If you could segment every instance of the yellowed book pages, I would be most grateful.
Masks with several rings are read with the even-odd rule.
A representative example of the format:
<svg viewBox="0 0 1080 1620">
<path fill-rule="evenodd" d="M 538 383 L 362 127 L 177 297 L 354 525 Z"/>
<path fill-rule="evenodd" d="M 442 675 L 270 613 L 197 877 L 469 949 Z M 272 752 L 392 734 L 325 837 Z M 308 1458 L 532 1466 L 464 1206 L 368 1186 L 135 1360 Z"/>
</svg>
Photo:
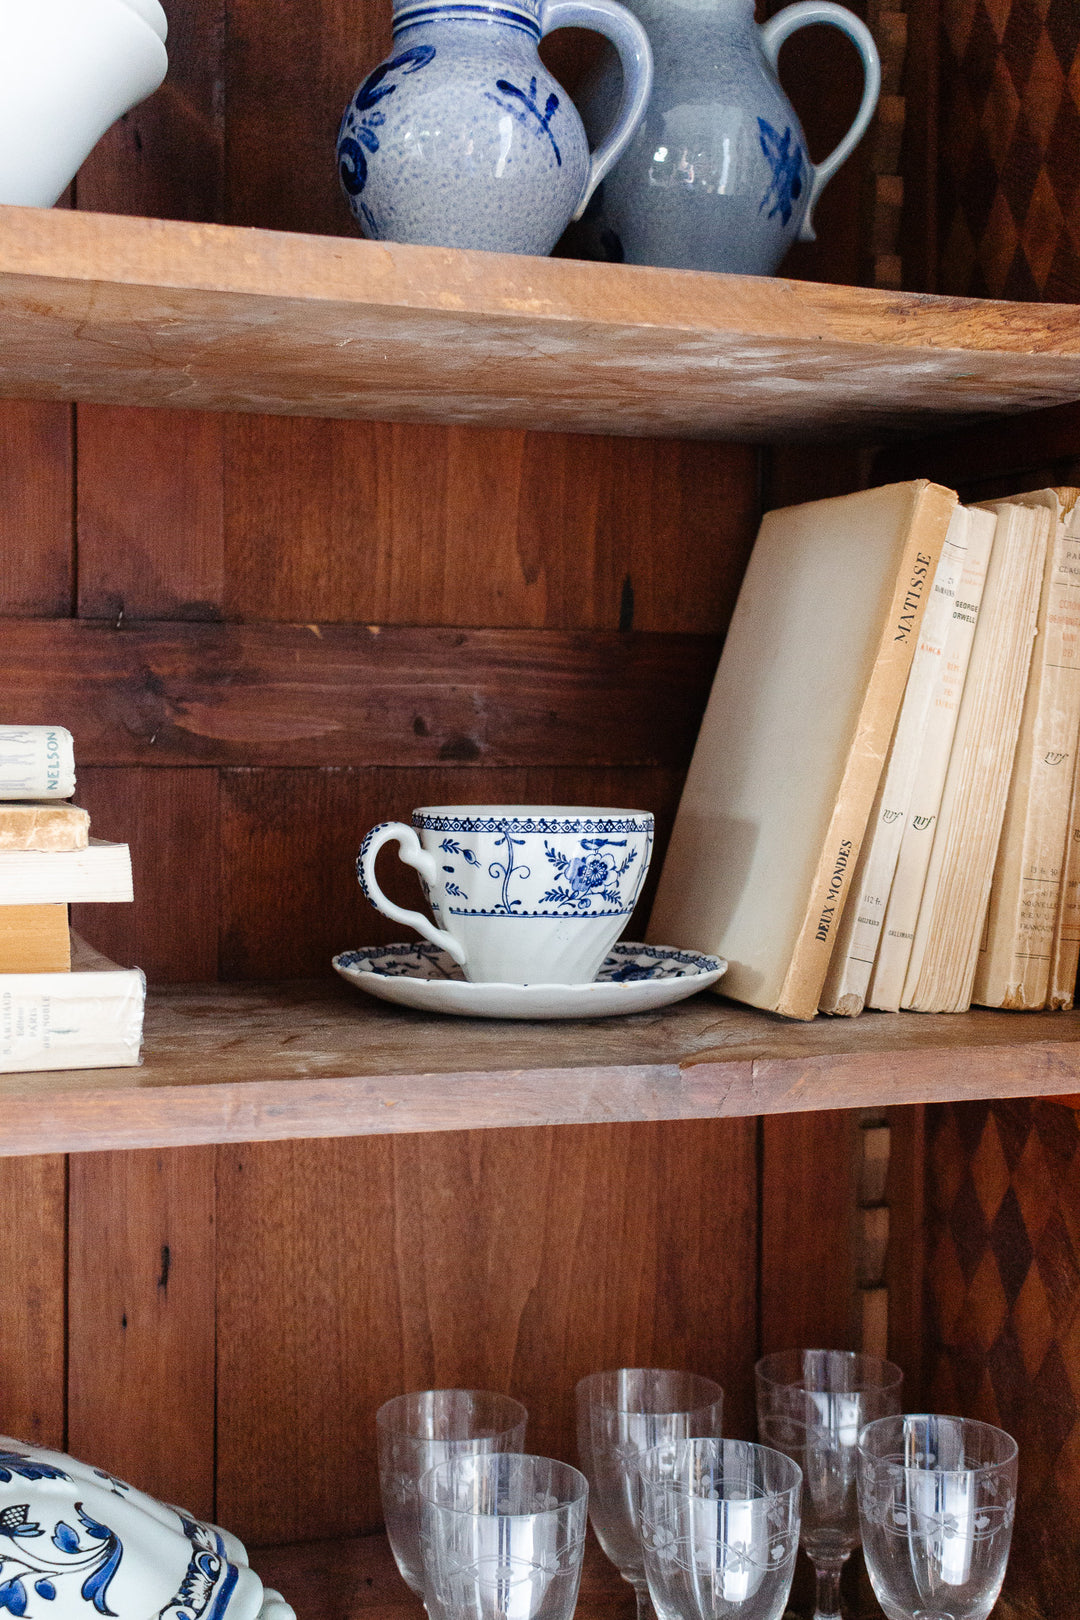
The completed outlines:
<svg viewBox="0 0 1080 1620">
<path fill-rule="evenodd" d="M 1048 509 L 999 504 L 994 545 L 962 700 L 902 999 L 903 1007 L 924 1012 L 960 1012 L 970 1005 L 974 973 L 1000 835 L 1028 677 L 1047 548 L 1054 516 Z"/>
<path fill-rule="evenodd" d="M 44 852 L 82 850 L 88 848 L 90 817 L 85 810 L 65 802 L 49 803 L 26 803 L 0 802 L 0 849 Z"/>
<path fill-rule="evenodd" d="M 872 1008 L 897 1012 L 900 1006 L 947 770 L 996 528 L 994 514 L 976 509 L 966 509 L 966 551 L 943 661 L 923 738 L 907 818 L 865 1003 Z"/>
<path fill-rule="evenodd" d="M 681 801 L 648 930 L 649 940 L 717 952 L 730 962 L 722 993 L 790 1017 L 810 1020 L 816 1012 L 840 916 L 897 714 L 929 591 L 956 498 L 954 493 L 922 479 L 776 511 L 764 517 L 739 595 Z"/>
<path fill-rule="evenodd" d="M 924 615 L 898 718 L 840 924 L 820 1004 L 820 1011 L 841 1016 L 856 1016 L 862 1011 L 881 933 L 915 779 L 915 774 L 943 660 L 966 550 L 969 510 L 959 505 L 953 511 Z"/>
<path fill-rule="evenodd" d="M 1011 498 L 1020 504 L 1046 506 L 1054 522 L 1042 584 L 1036 634 L 1015 757 L 990 895 L 986 925 L 977 961 L 971 1000 L 979 1004 L 1017 1011 L 1044 1008 L 1049 998 L 1051 961 L 1067 833 L 1077 729 L 1080 722 L 1080 539 L 1071 526 L 1078 491 L 1049 489 Z"/>
<path fill-rule="evenodd" d="M 1078 967 L 1080 963 L 1080 733 L 1078 733 L 1074 754 L 1074 768 L 1066 847 L 1053 946 L 1048 1003 L 1052 1010 L 1069 1010 L 1074 1004 Z"/>
<path fill-rule="evenodd" d="M 0 973 L 68 972 L 71 965 L 67 906 L 63 904 L 0 906 Z"/>
</svg>

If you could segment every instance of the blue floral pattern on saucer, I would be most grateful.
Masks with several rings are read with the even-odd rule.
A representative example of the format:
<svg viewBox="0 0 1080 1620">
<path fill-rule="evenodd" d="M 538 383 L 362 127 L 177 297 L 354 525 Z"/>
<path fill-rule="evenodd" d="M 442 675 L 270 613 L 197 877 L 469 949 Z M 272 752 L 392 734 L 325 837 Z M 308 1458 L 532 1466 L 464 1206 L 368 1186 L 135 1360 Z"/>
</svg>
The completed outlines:
<svg viewBox="0 0 1080 1620">
<path fill-rule="evenodd" d="M 649 944 L 622 942 L 612 947 L 594 982 L 569 985 L 470 983 L 448 953 L 425 941 L 367 947 L 344 952 L 332 958 L 336 971 L 349 982 L 377 998 L 420 1009 L 463 1016 L 525 1019 L 588 1018 L 644 1011 L 675 1003 L 717 983 L 728 963 L 709 954 Z"/>
</svg>

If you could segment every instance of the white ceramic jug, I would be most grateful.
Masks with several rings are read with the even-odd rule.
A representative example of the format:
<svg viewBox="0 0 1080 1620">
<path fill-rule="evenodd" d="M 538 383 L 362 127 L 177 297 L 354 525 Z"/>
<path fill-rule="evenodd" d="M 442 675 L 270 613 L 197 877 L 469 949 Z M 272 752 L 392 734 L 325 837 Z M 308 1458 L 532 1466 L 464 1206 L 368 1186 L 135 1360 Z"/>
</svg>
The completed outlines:
<svg viewBox="0 0 1080 1620">
<path fill-rule="evenodd" d="M 101 136 L 122 115 L 160 86 L 167 70 L 166 19 L 158 0 L 0 0 L 0 203 L 47 207 L 55 203 Z"/>
</svg>

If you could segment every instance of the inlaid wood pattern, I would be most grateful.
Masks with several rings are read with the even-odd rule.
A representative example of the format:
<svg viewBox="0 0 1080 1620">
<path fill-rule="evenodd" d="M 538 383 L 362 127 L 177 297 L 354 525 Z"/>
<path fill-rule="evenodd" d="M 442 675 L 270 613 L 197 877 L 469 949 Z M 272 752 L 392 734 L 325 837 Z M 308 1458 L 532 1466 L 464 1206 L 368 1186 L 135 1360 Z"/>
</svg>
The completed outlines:
<svg viewBox="0 0 1080 1620">
<path fill-rule="evenodd" d="M 1080 1544 L 1071 1529 L 1080 1521 L 1080 1490 L 1076 1462 L 1080 1440 L 1080 1130 L 1074 1110 L 1043 1101 L 937 1107 L 928 1112 L 928 1409 L 964 1413 L 1002 1426 L 1016 1437 L 1020 1450 L 1019 1497 L 1007 1589 L 1013 1601 L 1053 1620 L 1071 1620 L 1080 1579 Z"/>
</svg>

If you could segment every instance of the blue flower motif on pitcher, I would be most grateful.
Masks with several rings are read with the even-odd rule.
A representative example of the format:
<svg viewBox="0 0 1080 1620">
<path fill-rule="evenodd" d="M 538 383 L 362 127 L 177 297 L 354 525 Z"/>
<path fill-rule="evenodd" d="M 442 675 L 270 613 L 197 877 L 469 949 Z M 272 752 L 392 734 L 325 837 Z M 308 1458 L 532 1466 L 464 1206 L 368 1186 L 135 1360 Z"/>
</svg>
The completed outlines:
<svg viewBox="0 0 1080 1620">
<path fill-rule="evenodd" d="M 761 149 L 769 163 L 773 179 L 759 206 L 759 213 L 771 203 L 766 217 L 771 219 L 779 214 L 785 227 L 789 224 L 795 204 L 803 193 L 802 171 L 804 159 L 798 140 L 793 138 L 791 127 L 786 125 L 782 136 L 765 118 L 757 117 Z"/>
<path fill-rule="evenodd" d="M 627 849 L 627 839 L 583 838 L 582 853 L 575 856 L 566 855 L 545 841 L 545 855 L 558 874 L 558 881 L 542 897 L 541 904 L 552 905 L 577 913 L 589 913 L 596 901 L 615 907 L 621 903 L 620 880 L 637 858 L 637 849 L 631 849 L 620 862 L 611 849 Z"/>
<path fill-rule="evenodd" d="M 548 94 L 542 113 L 537 98 L 537 78 L 532 76 L 528 91 L 524 91 L 505 78 L 496 80 L 496 89 L 500 92 L 499 96 L 485 91 L 485 97 L 513 116 L 520 123 L 528 129 L 535 123 L 535 133 L 546 135 L 553 150 L 557 166 L 561 167 L 562 159 L 560 151 L 550 127 L 551 122 L 559 106 L 559 97 L 552 92 Z"/>
<path fill-rule="evenodd" d="M 436 55 L 436 47 L 428 44 L 409 48 L 378 66 L 360 86 L 342 118 L 337 145 L 340 181 L 351 207 L 359 208 L 372 234 L 377 235 L 375 220 L 359 197 L 367 181 L 367 155 L 379 151 L 378 129 L 385 123 L 385 113 L 376 109 L 378 104 L 397 89 L 397 84 L 385 82 L 390 72 L 399 71 L 403 75 L 415 73 L 430 63 Z"/>
</svg>

